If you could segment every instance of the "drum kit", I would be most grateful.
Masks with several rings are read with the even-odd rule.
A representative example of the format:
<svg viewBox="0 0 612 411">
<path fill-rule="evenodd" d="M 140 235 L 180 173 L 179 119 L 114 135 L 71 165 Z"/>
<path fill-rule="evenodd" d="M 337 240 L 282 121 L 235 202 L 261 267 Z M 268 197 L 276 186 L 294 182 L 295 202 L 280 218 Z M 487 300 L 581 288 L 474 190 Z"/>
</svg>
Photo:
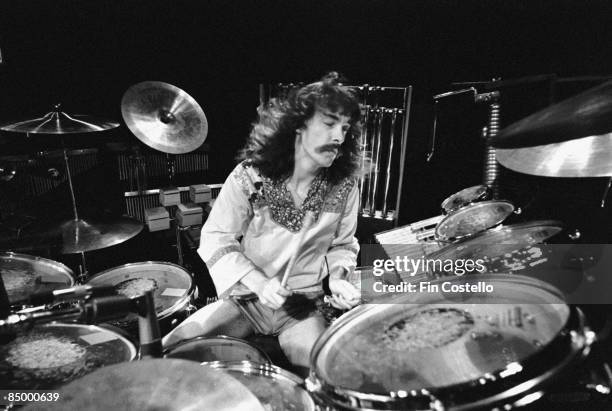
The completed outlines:
<svg viewBox="0 0 612 411">
<path fill-rule="evenodd" d="M 510 202 L 491 198 L 488 186 L 472 186 L 453 195 L 441 203 L 445 214 L 437 220 L 433 235 L 441 247 L 428 256 L 439 259 L 466 259 L 489 256 L 488 267 L 500 267 L 476 278 L 494 286 L 495 293 L 459 293 L 451 297 L 437 293 L 397 294 L 384 297 L 383 304 L 362 304 L 333 321 L 311 351 L 311 373 L 306 380 L 273 365 L 264 352 L 245 341 L 228 337 L 200 337 L 167 347 L 163 359 L 136 360 L 139 351 L 122 330 L 136 327 L 134 314 L 103 326 L 68 323 L 36 324 L 1 346 L 0 376 L 5 389 L 53 389 L 60 394 L 61 401 L 29 404 L 25 409 L 137 409 L 302 410 L 507 409 L 527 405 L 542 398 L 557 377 L 581 362 L 599 336 L 590 330 L 580 309 L 567 303 L 562 292 L 551 284 L 504 269 L 498 260 L 545 241 L 562 231 L 563 225 L 556 221 L 537 221 L 505 226 L 501 223 L 516 210 Z M 517 171 L 544 176 L 612 176 L 612 82 L 548 108 L 508 127 L 491 140 L 502 164 Z M 123 97 L 122 114 L 130 130 L 147 145 L 170 154 L 191 151 L 204 141 L 208 122 L 196 102 L 183 91 L 165 83 L 145 82 L 132 87 Z M 85 278 L 82 282 L 92 290 L 107 286 L 128 299 L 146 292 L 153 296 L 155 316 L 166 330 L 186 316 L 195 291 L 190 274 L 178 265 L 161 262 L 130 263 Z M 73 287 L 77 280 L 70 269 L 55 261 L 14 253 L 0 254 L 0 265 L 11 312 L 30 313 L 19 304 L 33 295 Z M 105 223 L 79 217 L 67 163 L 74 218 L 45 231 L 39 238 L 61 245 L 62 253 L 83 253 L 120 243 L 138 234 L 142 226 L 124 218 Z M 84 116 L 70 116 L 57 109 L 44 117 L 4 126 L 2 130 L 30 133 L 61 134 L 101 131 L 117 127 L 115 122 Z M 432 286 L 441 286 L 443 282 L 459 288 L 475 280 L 473 276 L 425 275 Z"/>
</svg>

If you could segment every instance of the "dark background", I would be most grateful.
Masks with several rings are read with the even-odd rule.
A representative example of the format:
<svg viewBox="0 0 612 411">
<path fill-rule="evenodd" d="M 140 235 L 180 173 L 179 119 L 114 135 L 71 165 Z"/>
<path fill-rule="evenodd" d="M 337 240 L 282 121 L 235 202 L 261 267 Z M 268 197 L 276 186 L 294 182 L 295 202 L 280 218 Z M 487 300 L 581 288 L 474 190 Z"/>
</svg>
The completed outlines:
<svg viewBox="0 0 612 411">
<path fill-rule="evenodd" d="M 339 70 L 354 84 L 413 86 L 414 91 L 400 225 L 439 214 L 439 204 L 447 195 L 482 181 L 483 146 L 479 131 L 486 123 L 486 109 L 462 98 L 450 99 L 440 104 L 438 147 L 433 161 L 427 163 L 432 121 L 432 95 L 453 89 L 452 82 L 516 78 L 551 73 L 561 78 L 611 75 L 612 7 L 607 0 L 585 1 L 424 0 L 249 1 L 141 0 L 123 1 L 43 0 L 3 1 L 0 6 L 0 46 L 4 60 L 0 68 L 0 123 L 46 114 L 54 103 L 62 101 L 64 112 L 98 115 L 120 120 L 120 98 L 130 85 L 147 79 L 167 82 L 184 89 L 201 104 L 208 118 L 211 167 L 203 182 L 222 182 L 234 164 L 234 155 L 245 140 L 258 103 L 258 83 L 313 81 L 329 70 Z M 610 238 L 609 210 L 598 207 L 607 179 L 547 179 L 506 173 L 503 194 L 525 210 L 517 221 L 556 217 L 589 233 L 590 239 L 603 242 Z M 598 84 L 601 80 L 558 83 L 553 96 L 547 82 L 528 82 L 502 90 L 502 127 L 555 101 Z M 75 145 L 88 145 L 105 138 L 135 139 L 124 125 L 119 129 Z M 3 154 L 15 149 L 14 138 L 4 138 Z"/>
</svg>

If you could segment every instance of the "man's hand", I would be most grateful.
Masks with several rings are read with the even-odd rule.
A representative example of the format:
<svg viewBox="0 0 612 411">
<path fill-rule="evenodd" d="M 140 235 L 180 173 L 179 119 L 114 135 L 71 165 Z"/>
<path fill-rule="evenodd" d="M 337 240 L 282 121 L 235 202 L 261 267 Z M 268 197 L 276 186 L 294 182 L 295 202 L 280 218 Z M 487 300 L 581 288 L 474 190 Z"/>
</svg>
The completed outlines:
<svg viewBox="0 0 612 411">
<path fill-rule="evenodd" d="M 283 305 L 286 300 L 288 296 L 292 295 L 292 292 L 281 286 L 280 280 L 276 277 L 273 277 L 265 282 L 260 289 L 255 291 L 259 298 L 260 302 L 261 302 L 268 307 L 274 309 L 279 309 Z"/>
<path fill-rule="evenodd" d="M 335 279 L 329 278 L 329 287 L 332 294 L 330 302 L 335 308 L 344 309 L 350 309 L 359 304 L 361 297 L 360 290 L 358 289 L 348 281 L 340 279 Z"/>
</svg>

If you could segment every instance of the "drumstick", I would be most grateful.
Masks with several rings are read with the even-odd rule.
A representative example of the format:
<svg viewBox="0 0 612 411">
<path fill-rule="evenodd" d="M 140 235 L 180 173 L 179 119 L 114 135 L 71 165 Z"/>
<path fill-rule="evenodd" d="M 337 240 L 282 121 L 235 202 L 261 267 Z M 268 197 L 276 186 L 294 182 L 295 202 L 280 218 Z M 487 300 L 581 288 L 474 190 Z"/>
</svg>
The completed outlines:
<svg viewBox="0 0 612 411">
<path fill-rule="evenodd" d="M 293 254 L 290 259 L 282 279 L 281 284 L 282 287 L 285 288 L 290 274 L 293 269 L 296 262 L 298 253 L 300 248 L 303 244 L 304 239 L 305 235 L 311 224 L 313 220 L 313 215 L 311 211 L 306 211 L 305 216 L 303 222 L 303 226 L 301 231 L 296 241 L 294 251 L 293 249 Z"/>
</svg>

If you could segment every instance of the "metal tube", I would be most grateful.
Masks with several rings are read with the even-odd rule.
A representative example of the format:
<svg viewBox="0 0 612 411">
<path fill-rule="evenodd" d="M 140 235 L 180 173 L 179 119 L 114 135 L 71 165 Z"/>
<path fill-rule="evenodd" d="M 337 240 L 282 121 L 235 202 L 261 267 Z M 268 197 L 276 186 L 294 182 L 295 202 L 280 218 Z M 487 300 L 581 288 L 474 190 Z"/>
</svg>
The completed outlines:
<svg viewBox="0 0 612 411">
<path fill-rule="evenodd" d="M 385 180 L 384 187 L 383 207 L 382 214 L 383 218 L 386 218 L 388 208 L 387 204 L 391 172 L 392 159 L 394 144 L 396 123 L 398 111 L 396 107 L 392 111 L 391 129 L 390 131 L 387 161 Z"/>
<path fill-rule="evenodd" d="M 397 226 L 400 209 L 400 204 L 402 191 L 404 170 L 408 131 L 409 125 L 412 96 L 412 87 L 407 87 L 404 92 L 404 103 L 403 114 L 404 114 L 402 126 L 402 135 L 400 153 L 400 165 L 398 186 L 396 204 L 394 216 L 394 225 Z"/>
<path fill-rule="evenodd" d="M 361 158 L 360 191 L 360 204 L 363 210 L 364 202 L 363 203 L 364 196 L 364 188 L 366 177 L 365 170 L 366 164 L 367 148 L 367 127 L 369 119 L 369 106 L 365 104 L 364 115 L 364 120 L 360 138 L 362 147 L 361 154 Z"/>
<path fill-rule="evenodd" d="M 376 123 L 373 148 L 375 153 L 373 153 L 374 159 L 374 166 L 373 181 L 371 186 L 370 195 L 370 203 L 371 205 L 370 214 L 375 214 L 376 210 L 376 197 L 378 190 L 378 178 L 380 170 L 381 139 L 383 120 L 384 112 L 384 108 L 378 108 L 377 110 Z"/>
<path fill-rule="evenodd" d="M 79 220 L 76 203 L 74 190 L 72 178 L 66 148 L 62 139 L 63 152 L 63 156 L 66 170 L 66 175 L 68 180 L 70 193 L 72 204 L 74 218 L 74 222 Z"/>
</svg>

